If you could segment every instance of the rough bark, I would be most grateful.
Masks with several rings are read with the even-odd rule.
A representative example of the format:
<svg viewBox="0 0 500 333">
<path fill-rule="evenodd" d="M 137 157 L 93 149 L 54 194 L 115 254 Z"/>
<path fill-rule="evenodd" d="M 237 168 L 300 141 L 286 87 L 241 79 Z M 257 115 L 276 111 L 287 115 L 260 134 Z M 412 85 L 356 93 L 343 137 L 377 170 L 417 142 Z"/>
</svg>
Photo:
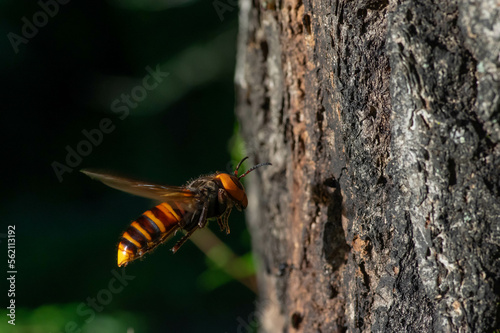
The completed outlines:
<svg viewBox="0 0 500 333">
<path fill-rule="evenodd" d="M 238 100 L 237 111 L 250 155 L 256 162 L 272 161 L 273 166 L 261 170 L 247 188 L 250 204 L 247 215 L 257 261 L 260 293 L 259 317 L 260 329 L 265 332 L 487 332 L 499 327 L 500 277 L 500 178 L 500 124 L 499 65 L 500 47 L 500 8 L 496 1 L 346 1 L 240 0 L 240 31 L 236 80 Z"/>
</svg>

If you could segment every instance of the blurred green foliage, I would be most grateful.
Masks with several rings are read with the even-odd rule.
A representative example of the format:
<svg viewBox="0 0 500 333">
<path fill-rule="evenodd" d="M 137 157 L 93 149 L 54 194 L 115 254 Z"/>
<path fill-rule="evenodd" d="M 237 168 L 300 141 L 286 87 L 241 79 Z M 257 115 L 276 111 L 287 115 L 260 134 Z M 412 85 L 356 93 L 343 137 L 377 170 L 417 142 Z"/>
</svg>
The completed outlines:
<svg viewBox="0 0 500 333">
<path fill-rule="evenodd" d="M 4 221 L 0 226 L 0 233 L 6 233 L 7 225 L 16 225 L 16 327 L 7 324 L 5 313 L 0 324 L 0 332 L 62 332 L 74 330 L 84 332 L 235 332 L 241 325 L 237 318 L 247 318 L 254 308 L 255 295 L 209 260 L 193 244 L 187 243 L 175 256 L 170 253 L 171 242 L 140 261 L 132 263 L 125 272 L 134 278 L 117 293 L 109 293 L 113 270 L 120 271 L 116 266 L 116 246 L 122 231 L 144 211 L 152 206 L 153 202 L 115 191 L 89 179 L 76 171 L 86 167 L 104 168 L 137 178 L 174 185 L 182 185 L 192 178 L 218 170 L 227 172 L 244 156 L 243 147 L 234 118 L 234 74 L 237 32 L 237 9 L 225 13 L 222 22 L 210 1 L 133 1 L 73 2 L 58 7 L 58 12 L 16 51 L 7 37 L 0 42 L 2 110 L 0 114 L 4 147 L 1 212 Z M 220 234 L 216 224 L 209 226 L 239 257 L 232 268 L 246 278 L 254 273 L 250 251 L 250 238 L 244 224 L 243 214 L 234 211 L 230 219 L 231 235 Z M 60 183 L 53 169 L 54 161 L 65 164 L 68 146 L 74 149 L 86 138 L 82 131 L 96 129 L 104 118 L 109 118 L 115 129 L 103 137 L 71 172 L 64 173 Z M 158 66 L 170 74 L 122 119 L 112 108 L 113 102 L 142 84 L 148 66 L 154 69 Z M 1 32 L 6 37 L 10 32 L 22 36 L 23 17 L 30 21 L 41 9 L 39 2 L 8 1 L 1 4 Z M 108 293 L 113 298 L 91 317 L 88 298 L 105 298 Z M 3 278 L 2 301 L 9 302 L 5 296 L 8 286 Z M 0 250 L 7 253 L 4 241 Z M 8 270 L 5 261 L 2 270 Z"/>
<path fill-rule="evenodd" d="M 17 314 L 19 318 L 16 325 L 6 325 L 1 332 L 10 333 L 36 333 L 81 331 L 83 333 L 114 333 L 125 332 L 129 333 L 150 331 L 152 328 L 147 325 L 147 321 L 143 318 L 135 313 L 119 311 L 106 314 L 98 314 L 93 320 L 86 323 L 77 315 L 76 310 L 79 304 L 73 304 L 56 304 L 44 305 L 32 310 L 22 309 L 18 310 Z"/>
</svg>

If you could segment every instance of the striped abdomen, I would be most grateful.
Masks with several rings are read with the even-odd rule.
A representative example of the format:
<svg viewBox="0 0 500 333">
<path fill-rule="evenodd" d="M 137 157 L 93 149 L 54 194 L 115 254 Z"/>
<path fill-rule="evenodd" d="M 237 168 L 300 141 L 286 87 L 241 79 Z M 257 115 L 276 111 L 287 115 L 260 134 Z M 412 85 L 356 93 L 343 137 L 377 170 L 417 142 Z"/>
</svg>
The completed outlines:
<svg viewBox="0 0 500 333">
<path fill-rule="evenodd" d="M 177 207 L 173 207 L 166 203 L 162 203 L 157 206 L 147 211 L 131 224 L 129 228 L 123 234 L 118 247 L 118 266 L 123 266 L 147 253 L 174 234 L 176 230 L 180 227 L 179 222 L 183 219 L 185 212 Z"/>
</svg>

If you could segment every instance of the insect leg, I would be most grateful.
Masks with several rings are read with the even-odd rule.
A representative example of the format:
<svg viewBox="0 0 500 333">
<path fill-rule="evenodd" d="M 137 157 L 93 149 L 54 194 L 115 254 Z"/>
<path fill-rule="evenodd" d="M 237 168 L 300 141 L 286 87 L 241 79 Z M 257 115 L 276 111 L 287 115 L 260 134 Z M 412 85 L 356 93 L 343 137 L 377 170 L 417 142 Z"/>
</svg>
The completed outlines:
<svg viewBox="0 0 500 333">
<path fill-rule="evenodd" d="M 203 205 L 199 220 L 198 221 L 198 227 L 201 228 L 205 227 L 205 226 L 207 223 L 208 204 L 208 201 L 203 204 Z"/>
<path fill-rule="evenodd" d="M 186 233 L 176 244 L 171 250 L 175 254 L 178 250 L 188 239 L 198 228 L 198 226 L 195 226 L 195 227 Z"/>
<path fill-rule="evenodd" d="M 228 234 L 230 233 L 230 229 L 228 223 L 229 216 L 231 212 L 232 208 L 230 205 L 226 210 L 221 216 L 217 218 L 217 221 L 221 230 L 222 231 L 226 230 L 226 234 Z"/>
</svg>

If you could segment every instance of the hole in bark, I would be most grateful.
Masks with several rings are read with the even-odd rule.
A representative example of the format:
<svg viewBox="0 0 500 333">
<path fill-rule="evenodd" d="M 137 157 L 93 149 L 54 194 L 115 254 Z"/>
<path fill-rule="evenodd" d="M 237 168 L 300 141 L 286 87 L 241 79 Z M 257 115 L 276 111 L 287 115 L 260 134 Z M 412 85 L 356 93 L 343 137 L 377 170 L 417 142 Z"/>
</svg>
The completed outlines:
<svg viewBox="0 0 500 333">
<path fill-rule="evenodd" d="M 412 21 L 413 17 L 413 12 L 412 14 L 411 10 L 408 10 L 406 14 L 406 17 L 407 21 L 410 21 L 408 22 Z"/>
<path fill-rule="evenodd" d="M 261 48 L 264 60 L 264 63 L 267 59 L 269 50 L 268 45 L 268 44 L 265 40 L 260 42 L 260 48 Z"/>
<path fill-rule="evenodd" d="M 364 326 L 364 321 L 362 317 L 358 317 L 357 320 L 357 327 L 363 328 Z"/>
<path fill-rule="evenodd" d="M 366 17 L 367 13 L 367 10 L 364 8 L 360 8 L 362 9 L 358 9 L 357 13 L 357 17 L 362 20 Z"/>
<path fill-rule="evenodd" d="M 298 312 L 294 312 L 291 317 L 291 324 L 294 329 L 298 329 L 303 319 L 302 315 Z"/>
<path fill-rule="evenodd" d="M 305 14 L 303 17 L 303 24 L 308 35 L 312 34 L 311 33 L 311 20 L 309 14 Z"/>
<path fill-rule="evenodd" d="M 448 162 L 448 170 L 450 174 L 449 177 L 449 185 L 452 186 L 456 184 L 457 183 L 456 172 L 456 165 L 454 159 L 449 159 Z"/>
<path fill-rule="evenodd" d="M 295 114 L 295 118 L 294 116 L 296 122 L 299 123 L 301 123 L 302 116 L 300 112 L 298 110 Z"/>
<path fill-rule="evenodd" d="M 292 142 L 292 146 L 291 148 L 293 152 L 294 148 L 294 140 L 292 139 L 290 119 L 288 118 L 287 118 L 283 127 L 284 131 L 283 135 L 285 144 L 288 143 L 288 142 L 290 138 Z"/>
<path fill-rule="evenodd" d="M 343 200 L 341 192 L 341 184 L 332 176 L 323 181 L 323 184 L 317 184 L 314 199 L 317 205 L 325 204 L 328 206 L 327 215 L 327 222 L 324 224 L 322 237 L 323 245 L 323 249 L 322 249 L 325 260 L 330 264 L 332 272 L 338 270 L 341 265 L 345 262 L 345 255 L 350 249 L 345 240 L 345 234 L 342 225 Z M 333 194 L 329 188 L 334 188 Z"/>
<path fill-rule="evenodd" d="M 408 30 L 410 34 L 411 35 L 416 35 L 417 33 L 416 27 L 412 24 L 413 25 L 410 25 Z"/>
<path fill-rule="evenodd" d="M 317 153 L 321 155 L 323 151 L 323 146 L 322 141 L 318 141 L 317 146 Z"/>
<path fill-rule="evenodd" d="M 262 103 L 261 107 L 264 111 L 268 111 L 270 107 L 270 97 L 266 96 L 264 99 L 263 103 Z"/>
<path fill-rule="evenodd" d="M 331 285 L 329 285 L 328 290 L 328 297 L 331 299 L 335 298 L 338 294 L 338 292 L 336 288 L 335 288 Z"/>
<path fill-rule="evenodd" d="M 301 97 L 305 96 L 305 93 L 302 80 L 301 79 L 297 79 L 297 88 L 299 89 L 300 95 Z"/>
<path fill-rule="evenodd" d="M 337 180 L 333 177 L 329 177 L 331 178 L 328 178 L 322 183 L 326 186 L 332 188 L 336 188 L 338 183 L 337 184 Z"/>
<path fill-rule="evenodd" d="M 493 183 L 487 179 L 485 178 L 483 178 L 484 183 L 485 185 L 491 193 L 495 194 L 494 187 Z"/>
<path fill-rule="evenodd" d="M 460 64 L 459 71 L 458 71 L 461 76 L 467 75 L 472 72 L 472 69 L 469 68 L 469 62 L 465 61 Z M 469 60 L 468 58 L 467 60 Z"/>
<path fill-rule="evenodd" d="M 286 263 L 280 263 L 278 269 L 278 276 L 280 277 L 284 276 L 288 267 L 288 264 Z"/>
<path fill-rule="evenodd" d="M 298 140 L 298 144 L 297 153 L 299 159 L 303 159 L 302 158 L 305 154 L 305 143 L 303 138 L 299 136 Z"/>
<path fill-rule="evenodd" d="M 474 119 L 471 119 L 470 122 L 471 124 L 474 128 L 478 135 L 480 139 L 485 139 L 486 141 L 486 147 L 492 147 L 493 145 L 490 139 L 488 138 L 487 133 L 484 129 L 482 124 Z M 495 117 L 495 114 L 498 115 L 498 111 L 494 113 L 493 112 L 492 117 Z M 478 153 L 481 151 L 479 150 L 476 152 Z M 476 118 L 477 120 L 477 115 Z"/>
<path fill-rule="evenodd" d="M 376 118 L 377 113 L 377 109 L 373 106 L 371 106 L 370 105 L 369 110 L 368 116 L 371 117 Z"/>
<path fill-rule="evenodd" d="M 385 185 L 387 182 L 387 180 L 385 176 L 381 175 L 377 181 L 377 184 Z"/>
<path fill-rule="evenodd" d="M 423 151 L 423 156 L 425 160 L 429 160 L 430 156 L 429 157 L 429 152 L 426 150 Z"/>
<path fill-rule="evenodd" d="M 321 109 L 323 110 L 317 110 L 320 111 L 316 113 L 317 120 L 320 124 L 324 119 L 323 112 L 324 112 L 324 108 Z"/>
<path fill-rule="evenodd" d="M 363 276 L 363 281 L 366 288 L 369 289 L 370 287 L 370 281 L 369 276 L 366 271 L 365 264 L 364 262 L 361 262 L 360 266 L 360 270 Z"/>
</svg>

